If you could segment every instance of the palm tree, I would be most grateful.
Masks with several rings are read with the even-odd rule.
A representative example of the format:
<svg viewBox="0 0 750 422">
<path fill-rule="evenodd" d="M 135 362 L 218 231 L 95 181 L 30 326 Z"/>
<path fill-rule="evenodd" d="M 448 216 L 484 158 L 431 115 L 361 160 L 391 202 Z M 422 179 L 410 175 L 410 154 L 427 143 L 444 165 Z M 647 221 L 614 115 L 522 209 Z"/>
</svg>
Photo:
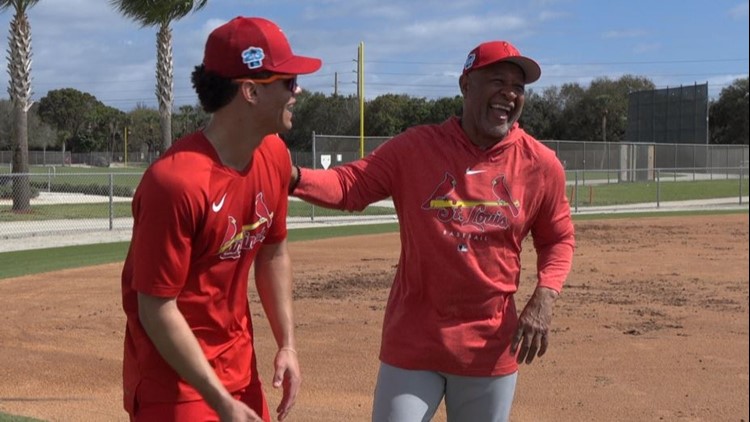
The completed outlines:
<svg viewBox="0 0 750 422">
<path fill-rule="evenodd" d="M 173 72 L 172 49 L 172 31 L 170 26 L 171 22 L 179 19 L 194 11 L 201 9 L 207 4 L 208 0 L 110 0 L 111 4 L 118 9 L 121 14 L 138 22 L 144 27 L 149 26 L 158 26 L 157 41 L 156 95 L 158 100 L 161 123 L 162 146 L 164 151 L 172 144 L 172 132 L 171 123 L 173 99 Z"/>
<path fill-rule="evenodd" d="M 31 94 L 31 30 L 26 11 L 37 4 L 39 0 L 0 0 L 0 12 L 12 7 L 15 13 L 9 27 L 8 55 L 8 70 L 10 78 L 8 90 L 9 96 L 13 105 L 14 121 L 14 134 L 12 167 L 11 172 L 19 174 L 13 178 L 13 200 L 12 211 L 17 212 L 30 212 L 31 189 L 28 174 L 29 169 L 28 158 L 28 110 L 32 107 Z"/>
</svg>

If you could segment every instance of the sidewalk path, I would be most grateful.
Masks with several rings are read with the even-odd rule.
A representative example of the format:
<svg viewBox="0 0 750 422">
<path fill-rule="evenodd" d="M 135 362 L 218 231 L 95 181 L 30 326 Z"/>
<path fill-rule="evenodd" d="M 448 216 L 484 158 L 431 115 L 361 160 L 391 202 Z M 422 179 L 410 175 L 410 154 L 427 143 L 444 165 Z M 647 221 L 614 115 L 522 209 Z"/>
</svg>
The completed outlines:
<svg viewBox="0 0 750 422">
<path fill-rule="evenodd" d="M 132 233 L 133 218 L 120 218 L 112 220 L 111 227 L 108 219 L 45 220 L 37 221 L 0 222 L 0 253 L 21 250 L 39 249 L 75 245 L 129 241 Z M 721 210 L 748 210 L 749 197 L 735 197 L 704 200 L 665 202 L 592 207 L 580 206 L 570 208 L 574 215 L 613 213 Z M 292 217 L 287 220 L 289 229 L 316 227 L 329 227 L 341 225 L 396 223 L 395 215 L 386 215 L 368 216 L 355 214 L 351 216 L 325 217 Z M 381 201 L 378 206 L 393 206 L 392 202 Z"/>
</svg>

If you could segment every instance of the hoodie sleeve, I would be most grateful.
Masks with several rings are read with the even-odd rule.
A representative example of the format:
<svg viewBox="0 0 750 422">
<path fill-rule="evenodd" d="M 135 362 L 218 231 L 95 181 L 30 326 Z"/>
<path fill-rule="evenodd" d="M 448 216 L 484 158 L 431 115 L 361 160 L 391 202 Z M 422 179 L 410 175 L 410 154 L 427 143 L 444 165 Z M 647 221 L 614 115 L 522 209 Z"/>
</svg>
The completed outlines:
<svg viewBox="0 0 750 422">
<path fill-rule="evenodd" d="M 548 167 L 544 192 L 544 196 L 540 205 L 540 211 L 531 229 L 535 248 L 537 253 L 537 266 L 538 286 L 547 287 L 559 292 L 562 288 L 572 266 L 572 259 L 575 246 L 574 235 L 574 229 L 568 200 L 566 196 L 565 173 L 563 167 L 555 157 L 552 164 Z"/>
<path fill-rule="evenodd" d="M 395 138 L 383 144 L 369 155 L 362 159 L 326 170 L 320 169 L 316 170 L 305 168 L 300 169 L 300 179 L 293 195 L 313 204 L 329 208 L 350 211 L 361 211 L 374 202 L 391 197 L 393 182 L 396 178 L 397 159 L 398 155 L 395 151 L 398 147 L 398 143 Z"/>
</svg>

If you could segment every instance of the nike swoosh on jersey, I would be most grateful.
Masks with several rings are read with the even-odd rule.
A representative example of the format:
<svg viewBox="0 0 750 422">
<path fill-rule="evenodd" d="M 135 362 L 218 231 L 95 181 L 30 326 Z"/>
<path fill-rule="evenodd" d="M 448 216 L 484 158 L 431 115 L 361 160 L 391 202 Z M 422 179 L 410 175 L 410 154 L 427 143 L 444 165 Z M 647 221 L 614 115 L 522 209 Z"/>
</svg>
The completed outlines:
<svg viewBox="0 0 750 422">
<path fill-rule="evenodd" d="M 473 175 L 486 172 L 486 170 L 472 170 L 469 166 L 466 170 L 466 175 Z"/>
<path fill-rule="evenodd" d="M 215 212 L 219 212 L 223 206 L 225 199 L 227 194 L 225 193 L 224 195 L 218 203 L 213 203 L 212 206 L 212 210 Z"/>
</svg>

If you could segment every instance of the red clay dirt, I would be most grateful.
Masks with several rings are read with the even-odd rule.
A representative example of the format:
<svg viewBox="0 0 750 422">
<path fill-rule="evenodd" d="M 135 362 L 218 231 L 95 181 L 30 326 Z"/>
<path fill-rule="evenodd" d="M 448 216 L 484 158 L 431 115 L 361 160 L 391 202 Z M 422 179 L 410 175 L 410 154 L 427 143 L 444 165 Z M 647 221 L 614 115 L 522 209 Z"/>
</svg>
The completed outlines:
<svg viewBox="0 0 750 422">
<path fill-rule="evenodd" d="M 572 273 L 556 305 L 550 348 L 544 357 L 521 369 L 511 421 L 748 421 L 748 299 L 748 214 L 710 216 L 629 218 L 576 222 L 578 244 Z M 120 378 L 124 319 L 120 306 L 119 279 L 121 263 L 0 280 L 0 411 L 54 421 L 127 421 L 121 406 Z M 303 373 L 303 388 L 289 421 L 368 421 L 376 372 L 381 323 L 389 287 L 399 256 L 399 239 L 396 233 L 290 243 L 294 266 L 298 347 Z M 259 361 L 271 408 L 275 409 L 281 395 L 270 386 L 273 340 L 255 293 L 250 290 L 251 306 L 256 328 Z M 529 240 L 524 245 L 524 271 L 517 299 L 520 309 L 533 288 L 535 256 Z M 442 408 L 435 421 L 446 420 Z"/>
</svg>

